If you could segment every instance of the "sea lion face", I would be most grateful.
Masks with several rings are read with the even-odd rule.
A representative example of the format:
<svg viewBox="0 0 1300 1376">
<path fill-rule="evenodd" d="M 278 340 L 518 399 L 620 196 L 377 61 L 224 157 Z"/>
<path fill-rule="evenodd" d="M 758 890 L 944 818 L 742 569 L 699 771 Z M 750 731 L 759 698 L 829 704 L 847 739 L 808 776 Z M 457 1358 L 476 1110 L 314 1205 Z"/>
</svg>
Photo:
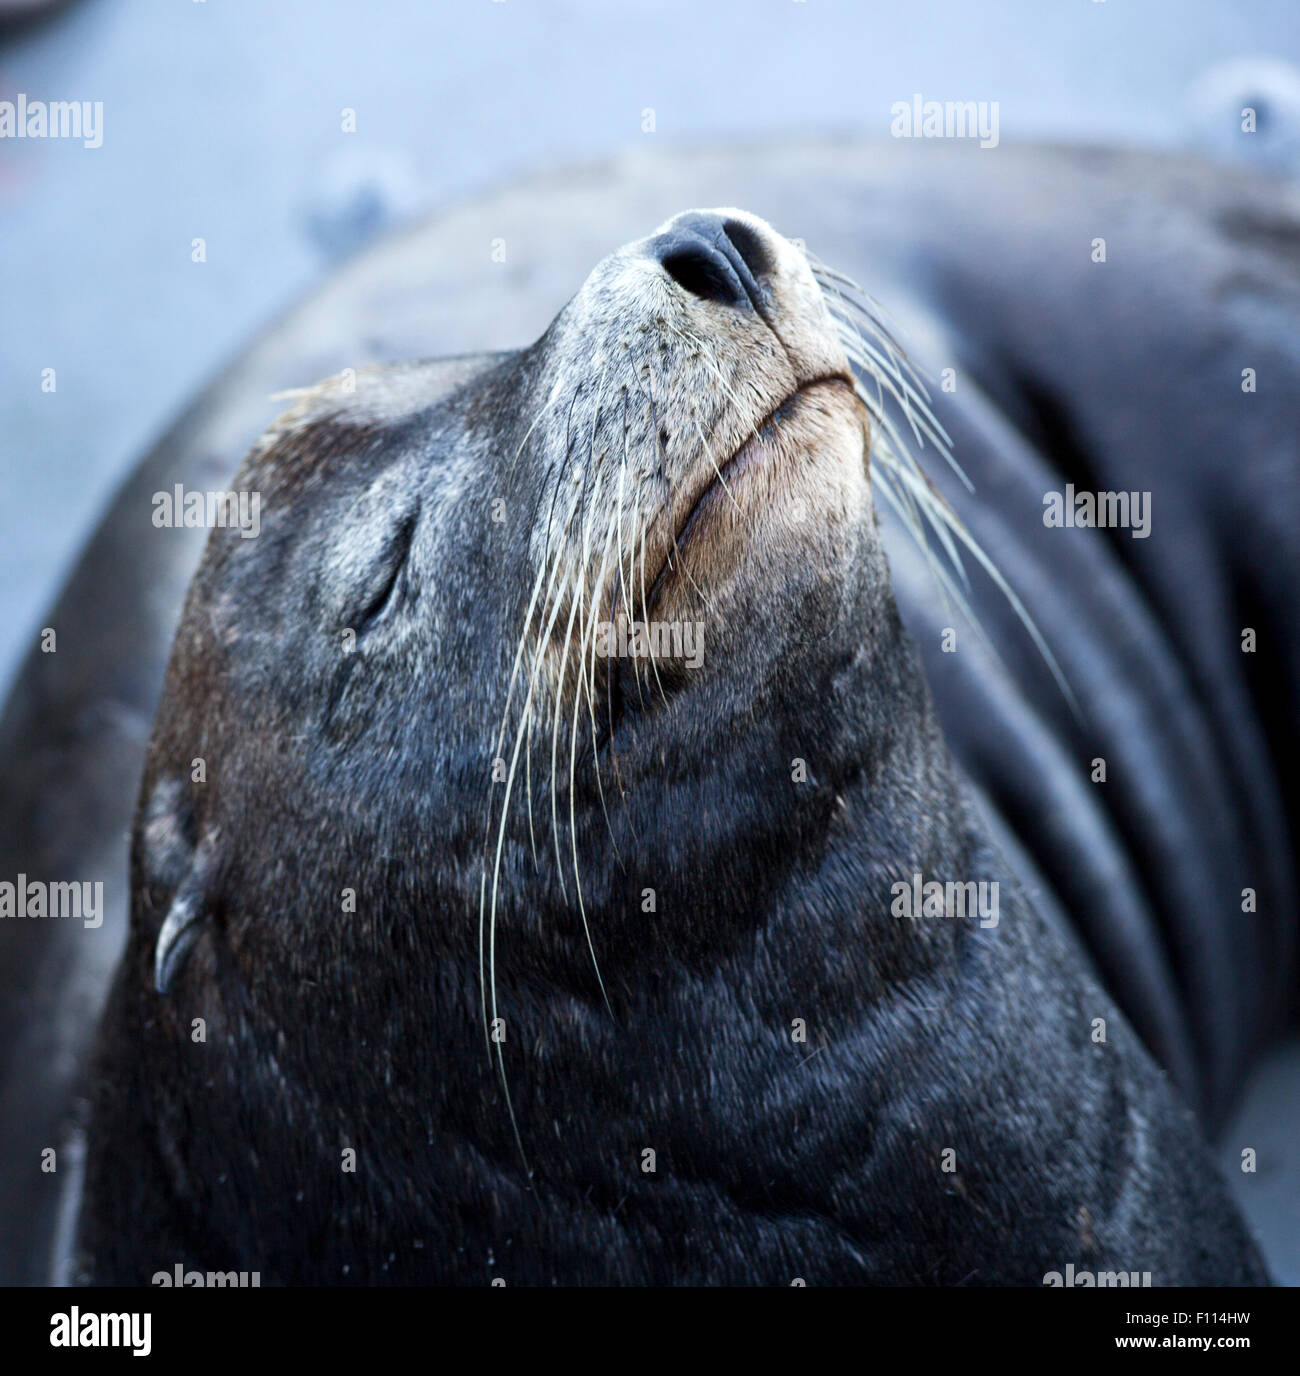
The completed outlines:
<svg viewBox="0 0 1300 1376">
<path fill-rule="evenodd" d="M 867 474 L 867 424 L 838 334 L 803 254 L 755 217 L 732 210 L 684 214 L 603 261 L 537 344 L 484 360 L 378 370 L 358 378 L 354 394 L 326 384 L 277 424 L 246 462 L 235 486 L 261 495 L 261 535 L 216 530 L 188 598 L 149 755 L 134 854 L 135 921 L 164 989 L 197 939 L 202 971 L 264 981 L 278 968 L 324 980 L 350 943 L 388 942 L 417 960 L 429 940 L 496 967 L 498 927 L 548 930 L 557 962 L 592 944 L 589 916 L 601 914 L 604 936 L 641 915 L 646 891 L 710 885 L 720 865 L 743 885 L 755 840 L 784 828 L 791 775 L 815 738 L 823 765 L 853 755 L 835 709 L 836 680 L 874 650 L 874 631 L 893 617 Z"/>
</svg>

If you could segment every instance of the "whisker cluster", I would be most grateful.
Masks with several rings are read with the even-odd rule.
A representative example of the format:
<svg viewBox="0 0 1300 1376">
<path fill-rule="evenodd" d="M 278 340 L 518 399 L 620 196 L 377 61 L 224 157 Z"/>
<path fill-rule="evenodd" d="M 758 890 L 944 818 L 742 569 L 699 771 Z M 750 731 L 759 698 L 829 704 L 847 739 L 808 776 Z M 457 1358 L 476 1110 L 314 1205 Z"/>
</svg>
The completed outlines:
<svg viewBox="0 0 1300 1376">
<path fill-rule="evenodd" d="M 899 416 L 920 451 L 928 443 L 971 493 L 974 486 L 951 452 L 951 438 L 933 414 L 925 384 L 892 333 L 882 306 L 852 280 L 809 254 L 809 263 L 853 370 L 855 391 L 871 417 L 871 469 L 875 486 L 922 553 L 940 591 L 974 629 L 992 655 L 997 656 L 969 602 L 970 583 L 962 557 L 962 548 L 975 560 L 1007 600 L 1040 654 L 1072 711 L 1078 713 L 1076 699 L 1055 656 L 1018 595 L 934 483 L 906 442 Z M 943 558 L 937 557 L 930 538 L 939 544 Z"/>
<path fill-rule="evenodd" d="M 596 715 L 601 667 L 596 640 L 599 622 L 619 612 L 634 622 L 638 593 L 642 620 L 647 623 L 646 534 L 664 521 L 673 566 L 680 569 L 706 607 L 712 604 L 681 561 L 671 518 L 672 488 L 660 435 L 654 371 L 645 363 L 635 399 L 654 449 L 648 472 L 633 466 L 627 385 L 610 395 L 608 367 L 567 395 L 553 394 L 531 424 L 515 455 L 517 461 L 545 414 L 568 402 L 563 460 L 553 472 L 543 556 L 524 611 L 493 754 L 494 776 L 488 792 L 478 925 L 481 1012 L 489 1061 L 495 1061 L 521 1158 L 528 1165 L 510 1097 L 501 1038 L 492 1035 L 498 1023 L 497 932 L 508 818 L 522 759 L 531 862 L 541 870 L 535 823 L 532 766 L 535 734 L 549 760 L 549 807 L 555 868 L 563 901 L 569 902 L 569 879 L 602 1000 L 612 1013 L 587 913 L 578 850 L 576 784 L 580 735 L 589 727 L 595 785 L 612 842 L 618 850 L 601 775 L 601 728 Z M 962 550 L 981 566 L 1014 608 L 1067 698 L 1074 700 L 1056 661 L 1018 597 L 919 463 L 912 449 L 931 448 L 973 490 L 951 452 L 951 440 L 931 409 L 925 385 L 888 327 L 883 310 L 855 282 L 809 255 L 810 266 L 853 371 L 855 390 L 870 418 L 872 482 L 923 553 L 940 590 L 978 632 Z M 737 413 L 744 409 L 705 338 L 664 322 Z M 611 668 L 604 665 L 606 734 L 613 777 L 618 781 Z M 693 415 L 700 446 L 736 510 L 706 427 Z M 561 840 L 560 778 L 565 766 L 562 727 L 567 730 L 568 856 Z M 652 647 L 647 671 L 635 670 L 637 694 L 655 685 L 667 700 Z M 580 398 L 593 406 L 586 434 L 573 435 L 572 418 Z M 657 485 L 659 503 L 645 501 L 645 486 Z M 608 440 L 621 414 L 619 442 Z"/>
</svg>

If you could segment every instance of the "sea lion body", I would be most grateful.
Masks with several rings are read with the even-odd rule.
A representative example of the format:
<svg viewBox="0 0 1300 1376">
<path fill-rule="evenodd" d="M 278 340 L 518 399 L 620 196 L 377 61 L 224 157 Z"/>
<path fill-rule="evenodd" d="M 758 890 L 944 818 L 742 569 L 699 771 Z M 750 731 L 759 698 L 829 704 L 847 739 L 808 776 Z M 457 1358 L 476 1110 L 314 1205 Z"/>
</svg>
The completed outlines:
<svg viewBox="0 0 1300 1376">
<path fill-rule="evenodd" d="M 1002 660 L 939 648 L 944 624 L 904 545 L 891 542 L 893 578 L 927 672 L 898 618 L 866 488 L 833 464 L 813 488 L 819 520 L 756 500 L 750 519 L 776 521 L 752 560 L 717 494 L 705 573 L 725 592 L 699 680 L 639 716 L 624 676 L 617 796 L 598 797 L 575 769 L 573 845 L 588 925 L 552 846 L 549 776 L 517 784 L 535 803 L 540 861 L 516 824 L 503 840 L 493 980 L 506 1041 L 485 1040 L 480 888 L 493 746 L 516 638 L 480 589 L 537 563 L 535 541 L 557 469 L 529 468 L 529 444 L 593 465 L 613 409 L 586 410 L 586 450 L 545 411 L 554 381 L 596 340 L 608 364 L 646 316 L 645 294 L 615 290 L 656 258 L 625 250 L 531 351 L 359 376 L 355 396 L 317 395 L 251 461 L 271 510 L 254 555 L 215 537 L 181 629 L 141 800 L 132 937 L 104 1020 L 76 1265 L 87 1279 L 140 1281 L 183 1260 L 285 1281 L 742 1282 L 1038 1283 L 1067 1266 L 1152 1274 L 1153 1283 L 1254 1283 L 1266 1274 L 1199 1141 L 1199 1131 L 1118 1011 L 1121 1001 L 1208 1122 L 1220 1117 L 1249 1054 L 1278 1022 L 1294 982 L 1288 804 L 1270 757 L 1273 694 L 1292 683 L 1295 535 L 1285 528 L 1287 439 L 1264 421 L 1250 439 L 1260 465 L 1225 466 L 1210 436 L 1182 449 L 1170 480 L 1135 420 L 1086 450 L 1116 486 L 1145 487 L 1174 530 L 1145 544 L 1041 525 L 1043 492 L 1068 475 L 1047 416 L 1105 418 L 1133 404 L 1113 312 L 1093 311 L 1110 376 L 1080 377 L 1064 346 L 1094 285 L 1038 291 L 1027 317 L 1009 275 L 964 274 L 914 240 L 873 255 L 943 315 L 917 318 L 926 366 L 957 366 L 959 387 L 940 412 L 979 498 L 953 501 L 1038 619 L 1082 701 L 1081 725 L 998 593 L 976 581 L 971 596 Z M 378 526 L 407 500 L 417 531 L 433 500 L 445 523 L 415 567 L 434 612 L 416 633 L 390 620 L 349 665 L 332 646 L 367 558 L 387 595 Z M 1270 691 L 1174 598 L 1180 545 L 1203 552 L 1208 598 L 1230 562 L 1272 644 Z M 660 406 L 727 390 L 689 362 L 703 336 L 739 369 L 761 363 L 762 333 L 727 340 L 735 303 L 702 300 L 653 383 Z M 1000 885 L 998 925 L 901 920 L 890 913 L 898 879 L 914 875 Z M 803 444 L 844 454 L 853 429 L 812 332 L 779 396 L 808 385 L 791 421 Z M 164 1000 L 155 991 L 159 930 L 193 872 L 208 910 Z M 1259 508 L 1260 472 L 1282 485 L 1266 567 L 1197 501 Z M 1077 226 L 1060 202 L 1046 225 L 1027 212 L 1014 232 L 1054 254 Z M 1140 397 L 1151 430 L 1208 419 L 1155 385 Z M 1054 343 L 1033 358 L 1071 380 L 1024 387 L 1027 318 Z M 1274 313 L 1227 314 L 1284 366 Z M 1260 922 L 1231 925 L 1246 870 L 1261 895 Z M 224 779 L 197 792 L 179 768 L 211 753 Z M 1122 767 L 1141 758 L 1106 794 L 1087 779 L 1095 756 Z M 530 519 L 497 533 L 482 524 L 496 496 Z M 1072 188 L 1124 183 L 1121 170 L 1073 168 Z M 680 577 L 668 611 L 702 613 Z M 1070 927 L 1114 983 L 1103 994 Z M 1264 273 L 1254 242 L 1222 248 Z M 431 709 L 415 732 L 409 702 L 423 691 Z M 1207 421 L 1243 426 L 1225 399 Z M 919 176 L 910 193 L 924 205 L 937 183 Z M 702 433 L 726 426 L 725 395 Z M 1194 880 L 1205 914 L 1181 904 Z"/>
</svg>

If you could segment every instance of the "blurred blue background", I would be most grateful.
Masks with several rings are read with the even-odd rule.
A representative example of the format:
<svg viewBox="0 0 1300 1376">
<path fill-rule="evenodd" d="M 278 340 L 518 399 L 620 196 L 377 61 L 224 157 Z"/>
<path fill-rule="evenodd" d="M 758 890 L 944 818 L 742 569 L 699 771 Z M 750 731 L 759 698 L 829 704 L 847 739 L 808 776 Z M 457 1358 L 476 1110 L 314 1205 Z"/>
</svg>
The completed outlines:
<svg viewBox="0 0 1300 1376">
<path fill-rule="evenodd" d="M 102 101 L 103 147 L 58 140 L 0 140 L 0 690 L 35 637 L 44 611 L 112 490 L 172 416 L 247 340 L 346 256 L 386 227 L 540 169 L 609 156 L 649 138 L 668 145 L 821 131 L 889 136 L 890 104 L 918 92 L 940 99 L 999 101 L 1001 138 L 1193 148 L 1217 158 L 1253 158 L 1285 177 L 1300 171 L 1300 1 L 1280 0 L 987 0 L 977 5 L 939 0 L 724 0 L 610 4 L 608 0 L 385 0 L 285 0 L 257 5 L 220 0 L 76 0 L 35 21 L 5 24 L 11 0 L 0 0 L 0 99 Z M 1294 1167 L 1300 1141 L 1300 1056 L 1293 1045 L 1266 1065 L 1237 1127 Z M 1300 1207 L 1287 1168 L 1261 1220 L 1285 1279 L 1300 1280 Z M 1261 110 L 1258 136 L 1242 139 L 1237 114 L 1244 103 Z M 206 240 L 206 263 L 191 261 L 193 239 Z M 56 369 L 57 391 L 41 391 L 46 368 Z M 355 110 L 356 132 L 343 133 L 343 110 Z M 654 109 L 655 132 L 642 132 L 645 108 Z"/>
</svg>

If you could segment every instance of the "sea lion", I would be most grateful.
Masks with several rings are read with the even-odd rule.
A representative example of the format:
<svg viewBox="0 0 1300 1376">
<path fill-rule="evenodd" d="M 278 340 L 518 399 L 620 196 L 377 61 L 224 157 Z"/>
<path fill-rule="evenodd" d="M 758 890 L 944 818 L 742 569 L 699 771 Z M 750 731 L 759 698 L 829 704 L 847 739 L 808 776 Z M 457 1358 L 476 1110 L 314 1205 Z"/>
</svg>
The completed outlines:
<svg viewBox="0 0 1300 1376">
<path fill-rule="evenodd" d="M 229 487 L 231 457 L 255 435 L 267 392 L 364 360 L 496 345 L 542 327 L 559 295 L 602 251 L 679 205 L 724 193 L 792 229 L 885 296 L 932 375 L 955 372 L 933 399 L 975 492 L 929 471 L 1029 609 L 1078 696 L 1078 720 L 1001 592 L 974 573 L 969 594 L 997 659 L 941 604 L 921 562 L 882 510 L 896 596 L 919 649 L 948 742 L 1038 911 L 1084 938 L 1112 993 L 1209 1126 L 1221 1120 L 1251 1059 L 1294 992 L 1293 791 L 1274 764 L 1295 729 L 1285 710 L 1297 683 L 1294 437 L 1282 422 L 1294 379 L 1294 215 L 1283 189 L 1229 170 L 1148 155 L 1001 147 L 995 159 L 947 147 L 839 144 L 634 158 L 577 180 L 503 195 L 453 213 L 363 259 L 252 351 L 182 419 L 122 494 L 55 613 L 60 653 L 34 654 L 0 725 L 8 786 L 0 804 L 6 873 L 103 874 L 110 902 L 102 930 L 82 935 L 58 924 L 3 925 L 5 1179 L 4 1275 L 43 1276 L 59 1177 L 42 1176 L 38 1164 L 60 1121 L 127 904 L 117 860 L 177 610 L 206 532 L 151 530 L 150 496 L 182 479 L 193 488 Z M 1044 493 L 1097 473 L 1093 486 L 1152 490 L 1155 514 L 1151 539 L 1042 525 Z M 1238 388 L 1242 359 L 1266 359 L 1269 385 L 1250 397 Z M 1242 654 L 1238 621 L 1259 628 L 1259 654 Z M 1108 785 L 1093 785 L 1088 768 L 1098 754 L 1113 766 Z M 512 247 L 505 268 L 482 247 L 499 236 Z M 1259 895 L 1257 915 L 1239 913 L 1247 881 Z M 1111 246 L 1106 263 L 1093 261 L 1098 234 Z M 956 625 L 961 644 L 948 654 L 944 632 Z M 1242 542 L 1243 512 L 1258 538 Z"/>
<path fill-rule="evenodd" d="M 894 595 L 873 508 L 872 424 L 821 282 L 800 251 L 754 215 L 726 210 L 683 214 L 603 261 L 535 346 L 502 356 L 383 369 L 305 396 L 252 453 L 232 485 L 261 499 L 260 535 L 215 529 L 186 601 L 147 758 L 132 852 L 132 929 L 100 1033 L 76 1258 L 81 1279 L 132 1284 L 189 1261 L 281 1282 L 562 1283 L 1041 1283 L 1069 1265 L 1150 1275 L 1156 1284 L 1259 1284 L 1266 1274 L 1194 1124 L 1075 946 L 1030 901 L 995 844 L 948 750 Z M 597 653 L 597 628 L 620 623 L 700 626 L 706 651 L 696 665 Z M 991 922 L 937 905 L 900 913 L 901 895 L 923 879 L 996 893 Z"/>
</svg>

